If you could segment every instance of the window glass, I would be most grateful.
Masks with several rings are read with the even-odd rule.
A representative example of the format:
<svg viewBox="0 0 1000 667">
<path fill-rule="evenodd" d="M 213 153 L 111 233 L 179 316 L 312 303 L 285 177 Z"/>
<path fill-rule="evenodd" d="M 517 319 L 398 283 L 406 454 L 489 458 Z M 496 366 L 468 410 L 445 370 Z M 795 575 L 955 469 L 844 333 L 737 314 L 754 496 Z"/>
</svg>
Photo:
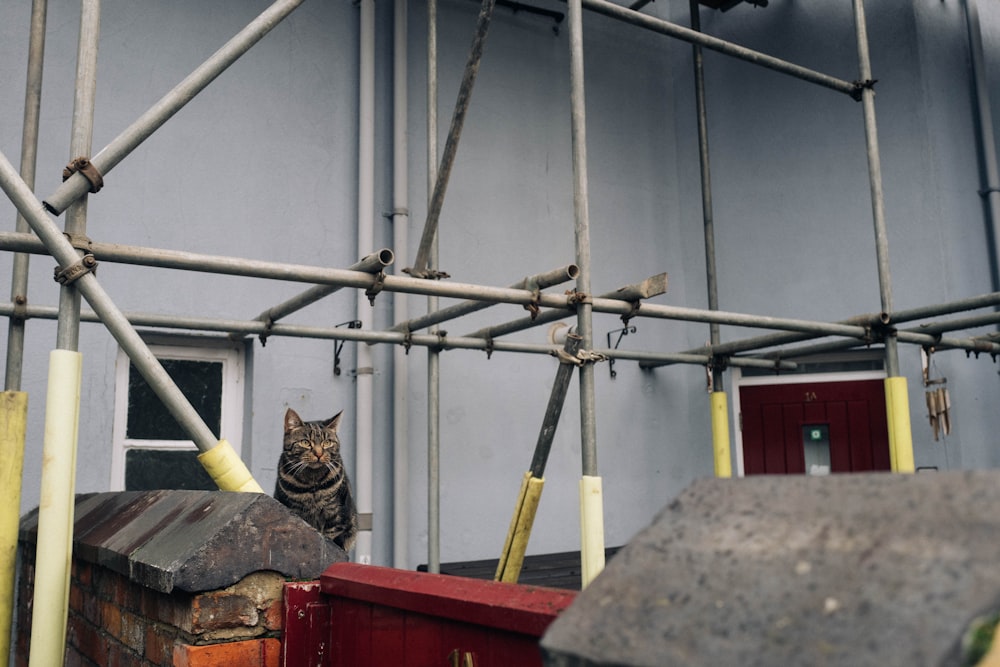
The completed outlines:
<svg viewBox="0 0 1000 667">
<path fill-rule="evenodd" d="M 130 449 L 126 451 L 125 470 L 125 490 L 130 491 L 167 489 L 216 490 L 217 486 L 197 459 L 198 451 L 184 450 Z"/>
<path fill-rule="evenodd" d="M 213 433 L 219 433 L 221 414 L 223 375 L 223 363 L 215 361 L 197 361 L 178 359 L 161 359 L 161 364 Z M 189 436 L 180 426 L 135 367 L 129 364 L 128 408 L 126 438 L 139 440 L 188 440 Z"/>
</svg>

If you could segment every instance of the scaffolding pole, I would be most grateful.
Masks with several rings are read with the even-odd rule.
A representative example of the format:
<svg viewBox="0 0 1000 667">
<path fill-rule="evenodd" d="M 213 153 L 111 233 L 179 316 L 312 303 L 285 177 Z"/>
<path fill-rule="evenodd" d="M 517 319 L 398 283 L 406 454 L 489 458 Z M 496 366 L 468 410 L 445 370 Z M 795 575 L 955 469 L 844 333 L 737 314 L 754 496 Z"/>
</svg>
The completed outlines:
<svg viewBox="0 0 1000 667">
<path fill-rule="evenodd" d="M 449 131 L 441 158 L 440 167 L 434 170 L 435 175 L 433 187 L 429 201 L 427 216 L 414 264 L 408 271 L 412 275 L 419 277 L 443 277 L 436 272 L 428 270 L 428 264 L 431 259 L 431 247 L 437 232 L 438 223 L 446 191 L 479 67 L 495 5 L 495 0 L 483 0 L 478 17 L 472 44 L 463 75 Z M 432 155 L 436 164 L 436 150 Z M 436 51 L 434 64 L 436 68 Z"/>
<path fill-rule="evenodd" d="M 428 400 L 427 413 L 427 552 L 428 573 L 439 573 L 441 560 L 440 489 L 440 351 L 433 347 L 428 347 L 426 387 Z M 427 170 L 428 206 L 430 210 L 439 178 L 438 167 L 438 93 L 437 0 L 428 0 L 427 69 Z M 438 247 L 436 231 L 429 234 L 425 224 L 426 245 L 421 239 L 421 246 L 426 248 L 426 259 L 419 259 L 436 268 L 438 260 Z M 427 300 L 427 312 L 435 312 L 438 308 L 437 300 L 430 296 Z M 436 327 L 431 326 L 431 335 L 436 336 Z"/>
<path fill-rule="evenodd" d="M 21 147 L 20 175 L 30 189 L 34 189 L 37 158 L 41 96 L 42 88 L 47 8 L 47 0 L 33 0 L 32 4 Z M 8 342 L 5 372 L 5 389 L 17 392 L 21 386 L 25 329 L 24 320 L 16 317 L 8 322 Z M 23 253 L 14 253 L 10 295 L 13 303 L 23 306 L 27 304 L 29 257 Z M 23 216 L 18 212 L 15 228 L 17 232 L 25 234 L 31 229 Z"/>
<path fill-rule="evenodd" d="M 78 425 L 82 375 L 82 355 L 78 352 L 79 342 L 81 298 L 72 280 L 62 279 L 71 267 L 83 261 L 74 250 L 66 256 L 56 274 L 60 283 L 56 349 L 50 353 L 38 521 L 38 543 L 46 546 L 36 551 L 29 657 L 29 666 L 43 666 L 61 663 L 64 654 L 67 630 L 74 516 Z M 73 165 L 91 152 L 97 79 L 96 75 L 101 22 L 101 0 L 82 0 L 79 31 L 74 99 L 70 145 L 70 160 Z M 65 235 L 70 238 L 85 237 L 87 222 L 87 198 L 85 194 L 70 205 L 65 221 Z"/>
<path fill-rule="evenodd" d="M 89 160 L 100 175 L 105 176 L 136 148 L 189 102 L 209 84 L 301 4 L 303 0 L 278 0 L 262 13 L 146 112 L 95 156 Z M 92 184 L 83 174 L 76 172 L 43 201 L 48 211 L 57 215 L 65 211 L 70 204 L 91 189 Z"/>
<path fill-rule="evenodd" d="M 580 0 L 570 0 L 568 16 L 570 51 L 570 67 L 573 194 L 577 264 L 579 271 L 576 290 L 583 295 L 577 304 L 577 333 L 581 338 L 581 347 L 585 352 L 593 347 L 591 288 L 591 251 L 590 244 L 586 131 L 582 7 Z M 579 369 L 582 472 L 580 485 L 581 541 L 581 581 L 584 588 L 603 570 L 605 562 L 602 485 L 598 474 L 595 397 L 595 376 L 593 363 L 584 363 Z"/>
<path fill-rule="evenodd" d="M 836 78 L 724 40 L 710 36 L 692 29 L 686 28 L 605 0 L 582 0 L 584 6 L 588 9 L 612 18 L 664 35 L 675 38 L 785 74 L 858 98 L 858 87 L 856 83 Z"/>
</svg>

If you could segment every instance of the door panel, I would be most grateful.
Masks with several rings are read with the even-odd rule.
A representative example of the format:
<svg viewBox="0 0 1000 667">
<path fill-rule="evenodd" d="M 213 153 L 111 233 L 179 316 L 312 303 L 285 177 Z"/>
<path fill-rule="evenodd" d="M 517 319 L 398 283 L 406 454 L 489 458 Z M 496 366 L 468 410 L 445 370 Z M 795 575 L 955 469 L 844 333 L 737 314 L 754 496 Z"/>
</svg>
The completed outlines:
<svg viewBox="0 0 1000 667">
<path fill-rule="evenodd" d="M 790 384 L 740 387 L 741 419 L 743 434 L 744 474 L 800 474 L 805 472 L 805 438 L 825 433 L 829 441 L 830 471 L 834 473 L 889 470 L 888 434 L 885 407 L 884 384 L 881 379 L 841 382 Z"/>
</svg>

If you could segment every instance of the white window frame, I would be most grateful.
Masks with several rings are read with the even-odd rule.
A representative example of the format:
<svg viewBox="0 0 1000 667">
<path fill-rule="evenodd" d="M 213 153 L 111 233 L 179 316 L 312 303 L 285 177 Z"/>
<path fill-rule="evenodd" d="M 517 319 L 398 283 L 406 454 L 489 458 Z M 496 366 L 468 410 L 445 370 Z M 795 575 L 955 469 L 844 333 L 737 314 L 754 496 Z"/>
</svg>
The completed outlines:
<svg viewBox="0 0 1000 667">
<path fill-rule="evenodd" d="M 150 351 L 159 359 L 165 359 L 218 362 L 222 362 L 222 391 L 220 425 L 221 434 L 214 434 L 229 441 L 237 454 L 241 454 L 242 431 L 243 427 L 245 353 L 241 343 L 211 338 L 169 338 L 147 340 Z M 130 360 L 125 351 L 119 348 L 115 371 L 115 406 L 113 426 L 113 447 L 109 490 L 120 491 L 125 489 L 125 468 L 126 452 L 131 449 L 164 450 L 197 450 L 192 440 L 139 440 L 126 438 Z"/>
</svg>

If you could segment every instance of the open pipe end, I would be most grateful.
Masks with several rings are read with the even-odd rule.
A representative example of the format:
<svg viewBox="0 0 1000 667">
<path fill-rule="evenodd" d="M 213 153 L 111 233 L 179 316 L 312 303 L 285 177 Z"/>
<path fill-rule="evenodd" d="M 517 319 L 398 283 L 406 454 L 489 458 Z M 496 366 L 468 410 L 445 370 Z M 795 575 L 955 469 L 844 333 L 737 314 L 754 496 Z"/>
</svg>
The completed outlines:
<svg viewBox="0 0 1000 667">
<path fill-rule="evenodd" d="M 391 265 L 394 261 L 394 254 L 392 250 L 387 248 L 383 248 L 376 253 L 378 259 L 382 264 L 383 266 L 387 266 Z"/>
<path fill-rule="evenodd" d="M 566 273 L 569 279 L 574 280 L 579 276 L 579 267 L 575 264 L 569 264 L 566 269 Z"/>
<path fill-rule="evenodd" d="M 879 321 L 884 325 L 888 325 L 891 321 L 891 315 L 885 311 L 879 313 Z"/>
</svg>

